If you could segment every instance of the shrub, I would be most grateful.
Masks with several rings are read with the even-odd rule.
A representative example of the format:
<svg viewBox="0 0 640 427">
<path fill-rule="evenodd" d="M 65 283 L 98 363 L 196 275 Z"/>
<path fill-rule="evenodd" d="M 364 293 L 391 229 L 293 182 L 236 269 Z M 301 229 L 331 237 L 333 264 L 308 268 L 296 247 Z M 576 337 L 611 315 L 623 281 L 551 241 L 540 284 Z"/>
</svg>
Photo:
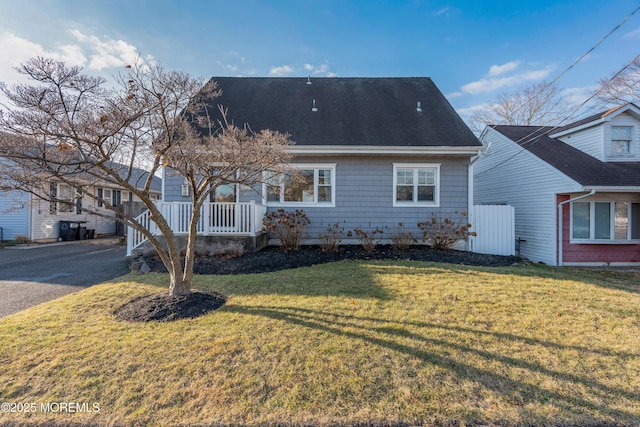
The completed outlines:
<svg viewBox="0 0 640 427">
<path fill-rule="evenodd" d="M 452 220 L 449 216 L 443 218 L 433 215 L 430 221 L 418 223 L 418 227 L 422 230 L 423 236 L 423 241 L 429 242 L 434 249 L 443 250 L 451 250 L 456 243 L 461 240 L 467 241 L 470 235 L 475 237 L 476 233 L 468 230 L 472 227 L 466 220 L 466 211 L 458 213 L 457 211 L 452 214 L 457 218 Z"/>
<path fill-rule="evenodd" d="M 337 250 L 339 245 L 342 241 L 341 237 L 344 230 L 344 228 L 340 227 L 338 223 L 328 226 L 325 233 L 319 233 L 318 238 L 320 242 L 320 247 L 323 252 L 332 252 Z"/>
<path fill-rule="evenodd" d="M 383 231 L 377 227 L 373 230 L 367 231 L 357 228 L 353 230 L 361 244 L 362 248 L 367 252 L 372 252 L 376 247 L 380 240 L 377 236 L 378 234 L 382 235 Z"/>
<path fill-rule="evenodd" d="M 263 230 L 272 233 L 276 239 L 278 239 L 284 250 L 298 250 L 301 244 L 306 235 L 306 228 L 311 222 L 302 209 L 298 209 L 294 212 L 286 212 L 283 208 L 276 211 L 267 213 L 263 220 Z"/>
<path fill-rule="evenodd" d="M 392 242 L 393 249 L 401 251 L 407 250 L 413 244 L 417 243 L 417 240 L 411 232 L 404 231 L 402 222 L 399 222 L 397 230 L 390 234 L 390 238 Z"/>
<path fill-rule="evenodd" d="M 15 238 L 16 243 L 19 244 L 26 244 L 30 242 L 30 240 L 26 236 L 19 234 L 17 234 Z"/>
</svg>

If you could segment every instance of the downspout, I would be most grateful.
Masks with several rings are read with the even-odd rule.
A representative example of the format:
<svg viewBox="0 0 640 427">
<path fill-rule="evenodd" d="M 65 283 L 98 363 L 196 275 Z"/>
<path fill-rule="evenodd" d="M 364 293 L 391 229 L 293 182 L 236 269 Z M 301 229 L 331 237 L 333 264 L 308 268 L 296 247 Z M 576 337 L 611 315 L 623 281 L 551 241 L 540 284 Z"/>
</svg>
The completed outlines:
<svg viewBox="0 0 640 427">
<path fill-rule="evenodd" d="M 483 148 L 474 156 L 470 158 L 468 169 L 468 220 L 470 224 L 474 225 L 473 210 L 474 185 L 473 174 L 473 165 L 480 157 L 482 153 Z M 469 240 L 469 252 L 473 252 L 473 236 Z"/>
<path fill-rule="evenodd" d="M 575 198 L 567 200 L 558 204 L 558 214 L 559 222 L 558 227 L 559 231 L 558 265 L 563 267 L 563 205 L 572 202 L 588 197 L 592 196 L 596 194 L 596 190 L 591 190 L 589 194 L 584 194 Z"/>
</svg>

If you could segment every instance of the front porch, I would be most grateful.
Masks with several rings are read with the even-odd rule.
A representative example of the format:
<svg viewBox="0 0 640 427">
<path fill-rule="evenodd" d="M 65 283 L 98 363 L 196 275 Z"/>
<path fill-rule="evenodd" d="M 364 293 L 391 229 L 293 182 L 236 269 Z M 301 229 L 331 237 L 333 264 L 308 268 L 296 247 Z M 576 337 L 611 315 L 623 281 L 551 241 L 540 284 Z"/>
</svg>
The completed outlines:
<svg viewBox="0 0 640 427">
<path fill-rule="evenodd" d="M 243 203 L 205 203 L 201 209 L 197 229 L 197 236 L 216 236 L 232 238 L 245 237 L 256 238 L 262 234 L 263 219 L 266 213 L 266 206 L 251 201 Z M 156 205 L 175 234 L 179 236 L 184 236 L 188 235 L 189 224 L 192 217 L 192 206 L 190 202 L 157 202 Z M 127 256 L 131 256 L 134 250 L 142 245 L 148 240 L 143 234 L 131 227 L 128 227 L 127 240 Z M 161 235 L 148 210 L 136 217 L 136 221 L 141 224 L 154 235 Z"/>
</svg>

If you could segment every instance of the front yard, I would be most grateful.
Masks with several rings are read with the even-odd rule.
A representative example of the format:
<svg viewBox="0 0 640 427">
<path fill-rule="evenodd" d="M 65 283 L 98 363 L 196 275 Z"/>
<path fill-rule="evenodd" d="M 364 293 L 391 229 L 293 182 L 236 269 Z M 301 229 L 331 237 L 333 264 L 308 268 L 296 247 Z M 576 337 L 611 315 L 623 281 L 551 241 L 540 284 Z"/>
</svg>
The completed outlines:
<svg viewBox="0 0 640 427">
<path fill-rule="evenodd" d="M 640 425 L 640 290 L 637 274 L 527 266 L 493 268 L 406 261 L 345 261 L 265 274 L 196 277 L 197 288 L 221 292 L 230 298 L 225 306 L 200 318 L 164 323 L 129 323 L 115 320 L 114 309 L 137 296 L 162 291 L 156 283 L 168 281 L 164 274 L 128 275 L 117 282 L 99 285 L 0 320 L 0 400 L 4 402 L 0 425 L 315 425 L 499 425 L 503 426 Z"/>
</svg>

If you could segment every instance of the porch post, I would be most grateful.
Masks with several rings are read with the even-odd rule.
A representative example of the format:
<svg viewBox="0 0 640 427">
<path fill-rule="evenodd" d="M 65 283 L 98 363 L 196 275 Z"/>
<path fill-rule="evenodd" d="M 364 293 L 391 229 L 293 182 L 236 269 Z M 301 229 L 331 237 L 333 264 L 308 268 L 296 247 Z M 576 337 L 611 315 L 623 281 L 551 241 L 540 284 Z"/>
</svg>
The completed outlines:
<svg viewBox="0 0 640 427">
<path fill-rule="evenodd" d="M 250 234 L 251 236 L 255 236 L 257 235 L 256 230 L 257 212 L 256 205 L 254 200 L 250 200 L 250 210 L 251 214 L 250 223 Z"/>
</svg>

